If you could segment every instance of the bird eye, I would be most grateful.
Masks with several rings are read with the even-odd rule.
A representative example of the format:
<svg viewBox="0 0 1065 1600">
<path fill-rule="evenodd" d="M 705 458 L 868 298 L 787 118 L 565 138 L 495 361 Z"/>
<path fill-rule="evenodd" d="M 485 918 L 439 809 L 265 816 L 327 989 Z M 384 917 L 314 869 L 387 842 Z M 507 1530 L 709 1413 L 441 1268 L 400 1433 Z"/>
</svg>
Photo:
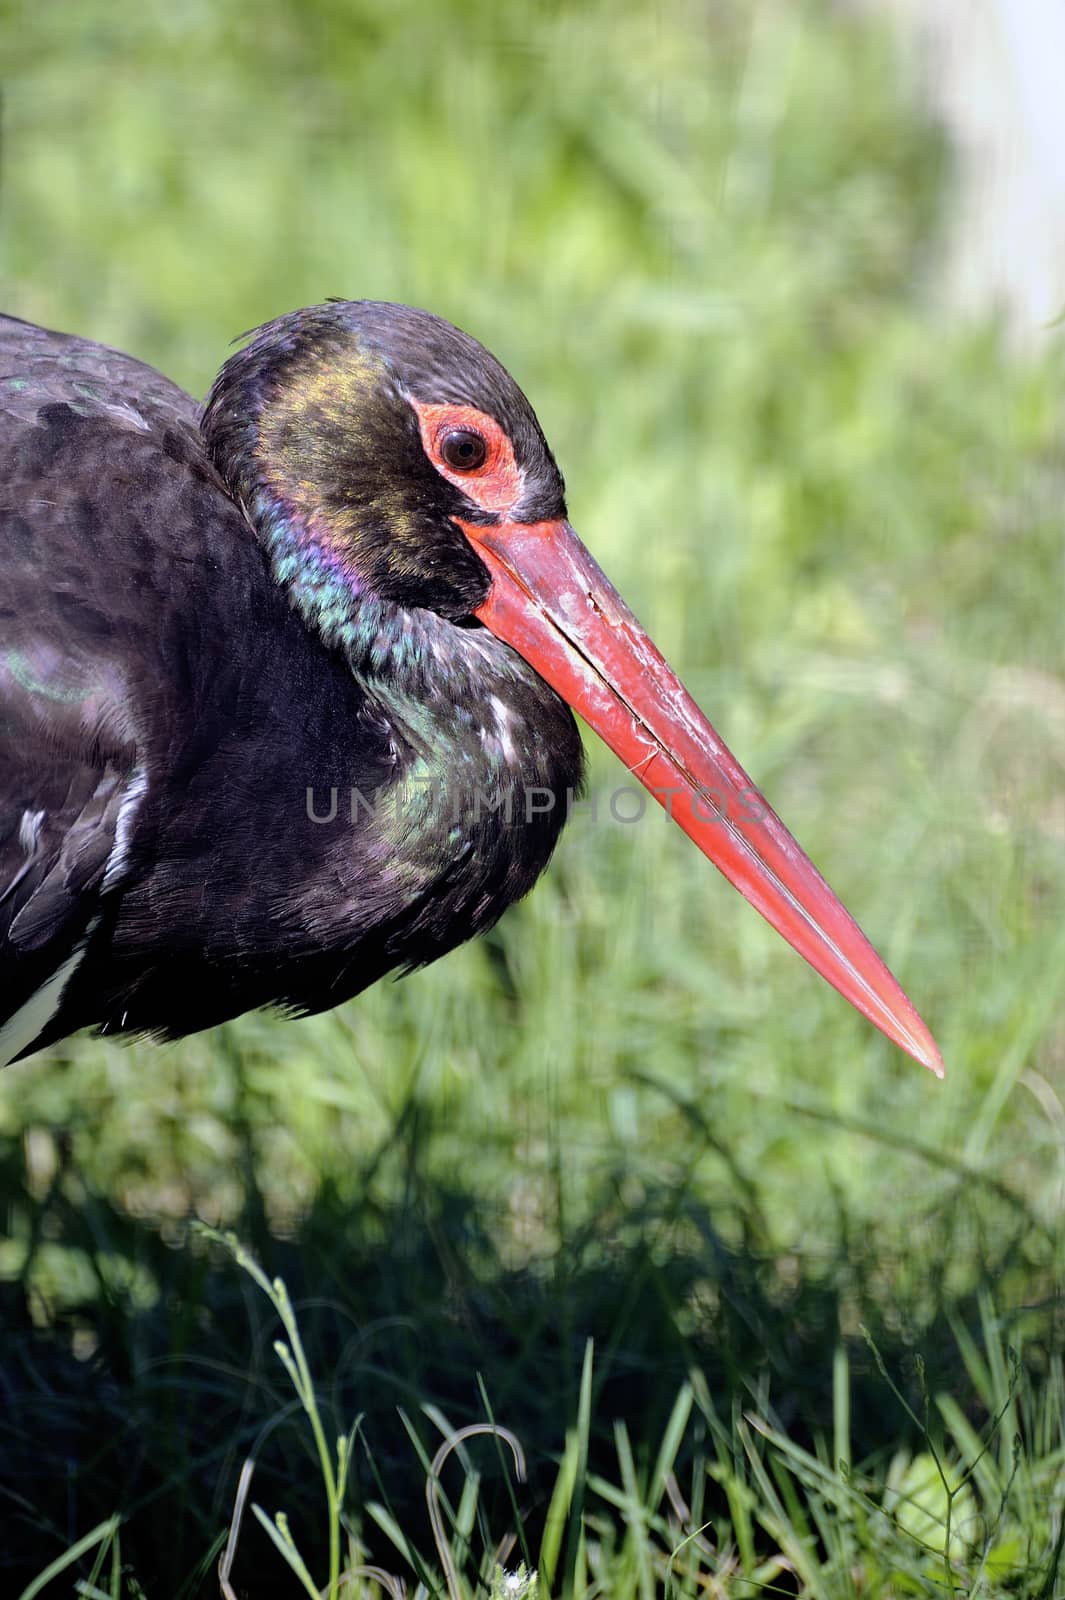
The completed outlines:
<svg viewBox="0 0 1065 1600">
<path fill-rule="evenodd" d="M 481 434 L 473 430 L 457 429 L 445 434 L 439 445 L 440 453 L 445 463 L 454 470 L 462 472 L 475 470 L 484 464 L 487 454 L 487 445 Z"/>
</svg>

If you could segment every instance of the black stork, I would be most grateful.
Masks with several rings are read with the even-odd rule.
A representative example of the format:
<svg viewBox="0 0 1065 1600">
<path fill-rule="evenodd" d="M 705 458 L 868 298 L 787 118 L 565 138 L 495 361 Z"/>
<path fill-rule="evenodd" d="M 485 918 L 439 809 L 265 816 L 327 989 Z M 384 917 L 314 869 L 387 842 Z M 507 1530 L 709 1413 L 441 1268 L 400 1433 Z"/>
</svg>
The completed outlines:
<svg viewBox="0 0 1065 1600">
<path fill-rule="evenodd" d="M 727 749 L 567 523 L 563 481 L 527 398 L 476 340 L 431 314 L 395 304 L 333 301 L 265 324 L 225 364 L 203 408 L 151 367 L 96 343 L 0 317 L 0 1064 L 80 1030 L 176 1038 L 265 1005 L 308 1014 L 335 1006 L 390 971 L 426 963 L 486 928 L 533 885 L 550 857 L 583 768 L 573 707 L 751 903 L 843 995 L 902 1049 L 940 1074 L 943 1063 L 930 1033 L 877 954 Z"/>
</svg>

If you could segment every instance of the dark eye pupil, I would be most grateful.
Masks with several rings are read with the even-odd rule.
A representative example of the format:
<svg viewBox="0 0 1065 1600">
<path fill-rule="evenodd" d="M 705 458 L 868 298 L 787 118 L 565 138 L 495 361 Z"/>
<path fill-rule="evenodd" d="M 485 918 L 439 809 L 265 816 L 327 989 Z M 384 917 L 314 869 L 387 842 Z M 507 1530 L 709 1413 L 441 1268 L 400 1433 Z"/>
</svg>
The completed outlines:
<svg viewBox="0 0 1065 1600">
<path fill-rule="evenodd" d="M 456 471 L 473 471 L 484 463 L 487 452 L 485 441 L 480 434 L 471 430 L 455 430 L 446 435 L 441 444 L 441 453 L 445 462 Z"/>
</svg>

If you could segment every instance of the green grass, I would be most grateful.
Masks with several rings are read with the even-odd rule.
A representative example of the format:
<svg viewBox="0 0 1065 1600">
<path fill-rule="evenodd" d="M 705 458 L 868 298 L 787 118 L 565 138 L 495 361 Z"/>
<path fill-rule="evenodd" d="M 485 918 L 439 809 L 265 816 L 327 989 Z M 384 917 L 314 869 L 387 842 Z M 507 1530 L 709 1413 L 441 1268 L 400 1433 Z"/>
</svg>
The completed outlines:
<svg viewBox="0 0 1065 1600">
<path fill-rule="evenodd" d="M 288 1524 L 316 1585 L 330 1578 L 330 1509 L 305 1411 L 273 1349 L 275 1312 L 229 1255 L 187 1231 L 190 1216 L 233 1230 L 295 1304 L 328 1449 L 356 1423 L 337 1547 L 342 1568 L 370 1565 L 438 1591 L 447 1578 L 424 1498 L 434 1452 L 456 1429 L 491 1422 L 521 1439 L 529 1480 L 518 1486 L 500 1437 L 468 1441 L 440 1472 L 458 1584 L 489 1593 L 499 1539 L 518 1538 L 501 1566 L 543 1566 L 540 1593 L 734 1595 L 1062 1595 L 1061 1227 L 1065 956 L 1065 686 L 1061 676 L 1063 417 L 1060 329 L 1037 359 L 1013 358 L 994 326 L 954 327 L 936 303 L 936 235 L 951 162 L 887 36 L 813 0 L 395 4 L 326 0 L 271 5 L 54 0 L 45 8 L 0 7 L 5 136 L 0 265 L 9 310 L 122 345 L 203 393 L 234 335 L 263 317 L 336 293 L 426 304 L 483 337 L 527 389 L 568 476 L 572 519 L 759 783 L 862 922 L 937 1032 L 949 1069 L 942 1086 L 899 1055 L 785 949 L 661 817 L 612 824 L 605 799 L 625 776 L 604 751 L 591 752 L 601 817 L 575 817 L 545 881 L 489 938 L 325 1018 L 291 1025 L 261 1016 L 165 1049 L 76 1041 L 0 1075 L 0 1585 L 11 1594 L 53 1562 L 68 1562 L 42 1594 L 211 1595 L 244 1460 L 256 1459 L 249 1497 Z M 236 1595 L 306 1593 L 248 1505 L 229 1579 Z"/>
</svg>

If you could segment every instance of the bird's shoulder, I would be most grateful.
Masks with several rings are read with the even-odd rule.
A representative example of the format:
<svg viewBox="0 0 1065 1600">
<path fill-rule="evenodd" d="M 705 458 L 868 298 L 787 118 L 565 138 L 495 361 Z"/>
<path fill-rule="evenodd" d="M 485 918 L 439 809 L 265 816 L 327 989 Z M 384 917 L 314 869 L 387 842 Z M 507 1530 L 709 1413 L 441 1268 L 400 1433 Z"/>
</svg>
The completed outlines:
<svg viewBox="0 0 1065 1600">
<path fill-rule="evenodd" d="M 109 420 L 113 427 L 145 433 L 166 425 L 196 428 L 198 408 L 191 396 L 153 367 L 125 353 L 89 339 L 53 331 L 5 314 L 0 314 L 0 427 L 10 432 L 18 422 L 39 425 L 41 409 L 53 405 L 68 405 L 76 415 Z"/>
<path fill-rule="evenodd" d="M 180 671 L 188 646 L 218 637 L 227 610 L 278 611 L 263 555 L 253 530 L 206 455 L 194 399 L 147 364 L 100 345 L 0 316 L 0 649 L 43 656 L 61 646 L 63 674 L 84 675 L 86 658 L 105 658 L 142 676 L 168 651 L 167 672 Z"/>
</svg>

